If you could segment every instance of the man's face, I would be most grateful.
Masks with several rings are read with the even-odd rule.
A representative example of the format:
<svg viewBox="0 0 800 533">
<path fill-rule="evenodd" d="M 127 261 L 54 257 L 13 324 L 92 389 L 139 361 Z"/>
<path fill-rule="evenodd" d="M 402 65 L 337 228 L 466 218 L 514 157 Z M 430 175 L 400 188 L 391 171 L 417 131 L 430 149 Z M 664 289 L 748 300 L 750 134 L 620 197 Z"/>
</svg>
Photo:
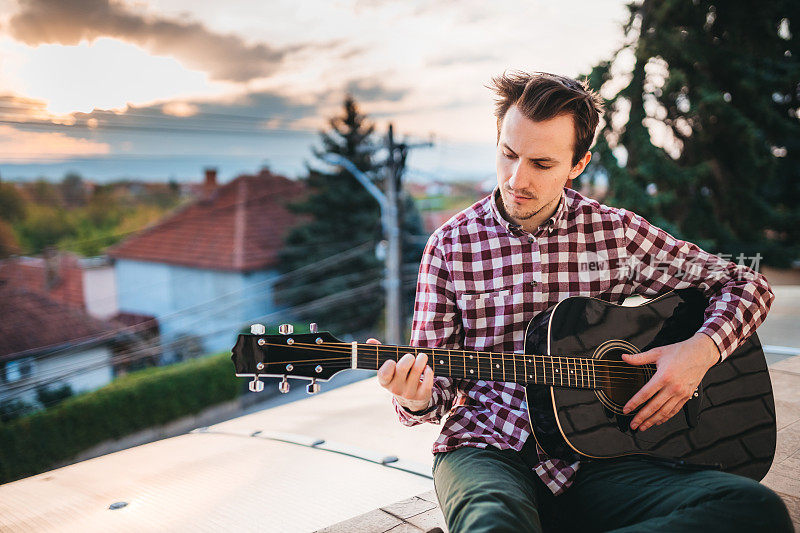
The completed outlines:
<svg viewBox="0 0 800 533">
<path fill-rule="evenodd" d="M 523 225 L 525 220 L 556 206 L 566 182 L 580 174 L 591 156 L 587 153 L 576 166 L 572 167 L 573 147 L 575 134 L 572 115 L 561 115 L 545 121 L 533 121 L 522 115 L 516 106 L 510 106 L 502 122 L 496 154 L 497 177 L 506 213 L 516 222 Z"/>
</svg>

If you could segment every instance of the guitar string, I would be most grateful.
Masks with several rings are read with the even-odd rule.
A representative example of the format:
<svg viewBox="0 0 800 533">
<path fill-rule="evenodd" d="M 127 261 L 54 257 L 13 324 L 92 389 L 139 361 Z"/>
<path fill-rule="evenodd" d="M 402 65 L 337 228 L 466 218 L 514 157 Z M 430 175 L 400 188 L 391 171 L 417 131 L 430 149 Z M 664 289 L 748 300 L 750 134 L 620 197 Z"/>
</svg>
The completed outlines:
<svg viewBox="0 0 800 533">
<path fill-rule="evenodd" d="M 533 362 L 527 361 L 534 365 L 538 364 L 547 365 L 549 361 L 541 360 L 545 357 L 552 357 L 557 361 L 550 361 L 551 366 L 557 362 L 561 370 L 563 364 L 567 364 L 568 370 L 570 364 L 574 366 L 576 370 L 582 371 L 582 369 L 576 368 L 584 362 L 592 362 L 593 372 L 599 368 L 601 372 L 611 375 L 641 377 L 642 369 L 647 366 L 637 367 L 623 362 L 619 364 L 608 365 L 614 362 L 585 358 L 577 358 L 573 356 L 553 356 L 532 355 L 524 357 L 518 357 L 513 363 L 516 367 L 520 359 L 533 358 Z M 297 343 L 290 345 L 266 343 L 267 346 L 274 346 L 284 348 L 299 348 L 302 346 L 310 346 L 315 348 L 315 351 L 338 353 L 348 353 L 350 350 L 343 350 L 339 348 L 323 348 L 319 345 L 315 344 Z M 312 362 L 318 359 L 309 359 L 311 360 L 284 361 L 284 363 L 295 362 Z M 464 358 L 468 356 L 457 354 L 448 356 L 454 358 Z M 480 360 L 477 360 L 474 369 L 480 368 Z M 383 356 L 390 355 L 384 349 Z M 364 357 L 371 357 L 373 354 L 365 354 Z M 348 357 L 342 360 L 349 360 L 352 358 Z M 465 363 L 457 362 L 457 366 Z M 474 359 L 469 359 L 470 365 Z M 489 352 L 479 352 L 482 353 L 491 353 Z M 539 362 L 535 359 L 540 358 Z M 622 367 L 624 364 L 626 368 Z"/>
<path fill-rule="evenodd" d="M 643 371 L 644 367 L 632 367 L 627 371 L 614 370 L 600 366 L 599 371 L 595 364 L 600 362 L 599 360 L 561 356 L 528 356 L 534 358 L 533 362 L 527 361 L 536 366 L 537 374 L 540 364 L 544 374 L 547 374 L 547 361 L 540 360 L 536 361 L 536 357 L 553 357 L 556 359 L 571 359 L 566 362 L 569 372 L 557 372 L 552 366 L 549 373 L 555 378 L 559 378 L 564 375 L 569 379 L 581 376 L 584 369 L 579 367 L 585 362 L 593 362 L 591 373 L 584 374 L 587 378 L 594 379 L 599 376 L 601 379 L 605 377 L 613 377 L 617 379 L 626 379 L 637 381 L 637 378 L 648 377 L 643 375 Z M 305 345 L 315 347 L 316 351 L 336 353 L 348 353 L 338 348 L 323 348 L 316 344 L 297 343 L 290 345 L 266 343 L 265 346 L 272 346 L 284 348 L 298 348 Z M 312 363 L 320 361 L 341 361 L 339 362 L 351 361 L 351 357 L 344 357 L 340 358 L 319 358 L 287 361 L 283 361 L 279 364 L 300 363 Z M 481 371 L 481 362 L 469 359 L 468 369 Z M 455 363 L 459 367 L 467 366 L 467 361 Z M 502 368 L 494 367 L 500 372 L 505 373 L 505 363 Z M 392 354 L 386 353 L 385 346 L 383 353 L 375 355 L 391 356 Z M 565 361 L 558 361 L 559 366 L 559 370 L 563 369 L 562 365 Z M 389 357 L 384 360 L 396 360 L 396 354 L 395 357 Z M 363 356 L 371 358 L 372 354 L 366 354 Z M 518 361 L 514 361 L 514 365 L 519 369 L 517 365 Z M 569 368 L 570 363 L 575 368 Z M 490 366 L 490 372 L 495 371 Z M 466 357 L 463 355 L 458 355 L 458 357 Z M 576 369 L 579 374 L 574 374 Z M 480 352 L 483 353 L 491 353 L 489 352 Z"/>
<path fill-rule="evenodd" d="M 474 352 L 478 354 L 487 354 L 487 356 L 500 356 L 502 361 L 513 357 L 515 366 L 519 360 L 528 359 L 527 363 L 531 363 L 530 358 L 534 359 L 533 364 L 540 362 L 544 364 L 553 363 L 542 359 L 551 358 L 560 364 L 577 364 L 588 361 L 608 372 L 640 375 L 638 368 L 644 368 L 645 364 L 639 367 L 620 361 L 608 361 L 590 358 L 585 358 L 566 355 L 515 354 L 488 352 Z M 305 346 L 315 348 L 315 351 L 325 351 L 337 353 L 351 353 L 352 345 L 335 346 L 333 342 L 321 345 L 313 343 L 300 343 L 296 342 L 290 345 L 269 343 L 264 345 L 288 348 Z M 472 361 L 471 354 L 452 354 L 450 350 L 438 348 L 429 349 L 422 347 L 400 347 L 409 348 L 431 353 L 435 357 L 443 357 L 444 354 L 435 354 L 434 351 L 448 351 L 448 358 L 468 358 Z M 377 344 L 357 345 L 363 347 L 382 346 Z M 392 348 L 384 345 L 381 349 L 384 353 Z M 374 354 L 367 354 L 364 356 L 371 356 Z M 451 350 L 459 352 L 463 350 Z M 540 357 L 540 361 L 535 360 Z"/>
</svg>

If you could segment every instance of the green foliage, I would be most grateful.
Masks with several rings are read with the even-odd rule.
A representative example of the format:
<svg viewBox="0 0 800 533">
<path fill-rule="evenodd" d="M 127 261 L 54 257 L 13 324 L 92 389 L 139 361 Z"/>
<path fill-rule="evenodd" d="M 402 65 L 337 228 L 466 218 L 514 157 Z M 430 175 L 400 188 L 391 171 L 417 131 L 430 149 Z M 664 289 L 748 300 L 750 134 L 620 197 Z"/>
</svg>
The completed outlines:
<svg viewBox="0 0 800 533">
<path fill-rule="evenodd" d="M 46 247 L 53 246 L 88 256 L 99 255 L 108 247 L 118 242 L 128 235 L 143 228 L 159 219 L 179 203 L 180 191 L 175 185 L 156 186 L 138 185 L 129 181 L 88 187 L 79 174 L 71 173 L 66 175 L 60 184 L 53 184 L 43 180 L 21 185 L 28 202 L 12 185 L 0 183 L 0 215 L 7 213 L 6 217 L 13 225 L 13 232 L 5 231 L 0 220 L 0 257 L 18 252 L 17 247 L 25 254 L 38 254 Z"/>
<path fill-rule="evenodd" d="M 703 244 L 712 251 L 738 254 L 747 250 L 759 251 L 771 265 L 785 266 L 800 253 L 800 122 L 797 111 L 800 102 L 796 81 L 800 80 L 800 37 L 795 26 L 800 22 L 800 10 L 794 0 L 774 0 L 760 3 L 757 9 L 745 2 L 720 3 L 707 0 L 646 0 L 629 4 L 630 17 L 624 28 L 627 42 L 610 60 L 597 64 L 587 78 L 596 90 L 623 87 L 607 100 L 606 123 L 598 137 L 595 156 L 586 177 L 601 169 L 609 176 L 610 194 L 607 203 L 628 207 L 659 225 L 670 225 L 675 235 Z M 634 68 L 624 71 L 622 66 L 631 60 Z"/>
<path fill-rule="evenodd" d="M 0 423 L 8 422 L 28 415 L 36 411 L 38 407 L 34 404 L 18 399 L 12 399 L 6 401 L 0 402 Z"/>
<path fill-rule="evenodd" d="M 40 252 L 46 247 L 65 239 L 76 235 L 76 228 L 72 219 L 64 208 L 38 205 L 32 205 L 27 208 L 27 215 L 25 220 L 15 226 L 22 248 L 26 250 Z"/>
<path fill-rule="evenodd" d="M 72 388 L 68 383 L 65 383 L 60 386 L 56 387 L 41 386 L 37 387 L 36 392 L 37 400 L 44 408 L 51 408 L 68 398 L 74 395 Z"/>
<path fill-rule="evenodd" d="M 15 222 L 24 218 L 25 212 L 24 200 L 13 184 L 5 183 L 0 182 L 0 219 L 10 222 Z"/>
<path fill-rule="evenodd" d="M 71 459 L 83 451 L 108 439 L 120 438 L 137 431 L 165 423 L 237 397 L 240 393 L 241 385 L 234 376 L 229 354 L 221 354 L 164 367 L 150 368 L 127 375 L 94 392 L 71 397 L 54 407 L 0 425 L 0 484 L 45 471 L 60 463 Z"/>
</svg>

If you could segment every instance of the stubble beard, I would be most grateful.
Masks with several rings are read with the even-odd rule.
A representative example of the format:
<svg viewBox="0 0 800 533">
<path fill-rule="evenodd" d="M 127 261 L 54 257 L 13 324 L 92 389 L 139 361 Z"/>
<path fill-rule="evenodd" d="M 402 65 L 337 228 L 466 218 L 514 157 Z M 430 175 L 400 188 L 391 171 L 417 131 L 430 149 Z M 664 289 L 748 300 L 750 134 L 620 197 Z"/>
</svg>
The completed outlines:
<svg viewBox="0 0 800 533">
<path fill-rule="evenodd" d="M 517 220 L 527 220 L 537 215 L 549 205 L 552 203 L 552 200 L 538 208 L 539 209 L 534 209 L 528 212 L 520 211 L 517 207 L 512 204 L 510 209 L 506 203 L 503 194 L 501 194 L 500 198 L 503 208 L 508 215 L 513 218 Z"/>
</svg>

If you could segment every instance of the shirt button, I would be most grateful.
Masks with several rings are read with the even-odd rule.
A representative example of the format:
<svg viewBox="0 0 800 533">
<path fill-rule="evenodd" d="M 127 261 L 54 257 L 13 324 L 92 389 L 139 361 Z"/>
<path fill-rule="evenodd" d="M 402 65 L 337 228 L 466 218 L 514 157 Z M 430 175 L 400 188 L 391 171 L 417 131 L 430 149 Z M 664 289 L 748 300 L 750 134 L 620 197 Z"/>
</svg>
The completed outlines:
<svg viewBox="0 0 800 533">
<path fill-rule="evenodd" d="M 531 235 L 528 235 L 528 242 L 530 243 L 534 242 L 535 238 Z"/>
<path fill-rule="evenodd" d="M 535 281 L 531 281 L 530 284 L 532 287 L 536 287 L 538 286 L 538 282 L 534 280 Z"/>
</svg>

